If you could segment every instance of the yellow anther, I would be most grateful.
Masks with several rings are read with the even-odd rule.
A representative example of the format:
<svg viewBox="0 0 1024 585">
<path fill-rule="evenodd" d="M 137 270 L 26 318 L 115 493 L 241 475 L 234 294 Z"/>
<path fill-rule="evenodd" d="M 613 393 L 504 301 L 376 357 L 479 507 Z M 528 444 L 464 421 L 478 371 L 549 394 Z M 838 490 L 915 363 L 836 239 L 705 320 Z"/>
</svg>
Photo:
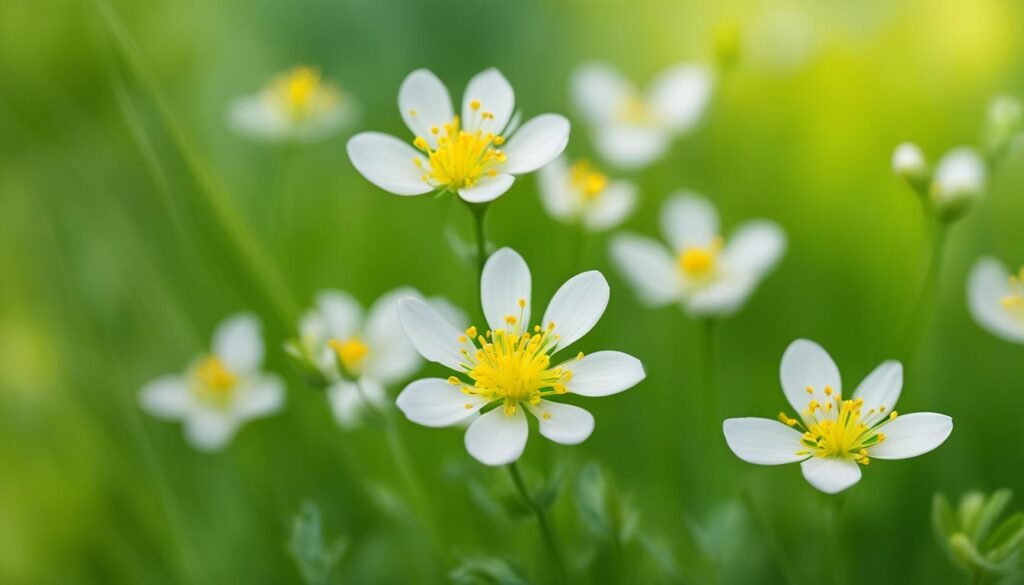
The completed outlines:
<svg viewBox="0 0 1024 585">
<path fill-rule="evenodd" d="M 544 412 L 542 416 L 545 420 L 551 419 L 551 415 L 552 416 L 550 412 Z"/>
<path fill-rule="evenodd" d="M 417 112 L 417 110 L 413 109 L 411 109 L 408 111 L 409 115 L 414 117 L 418 115 Z"/>
<path fill-rule="evenodd" d="M 805 389 L 805 391 L 809 394 L 813 394 L 814 392 L 814 390 L 812 386 L 807 386 Z"/>
<path fill-rule="evenodd" d="M 569 170 L 569 177 L 570 183 L 573 187 L 582 197 L 586 201 L 596 199 L 605 189 L 608 183 L 608 178 L 603 174 L 599 172 L 586 160 L 581 159 L 573 164 Z"/>
<path fill-rule="evenodd" d="M 231 390 L 235 385 L 237 381 L 237 376 L 230 371 L 219 357 L 215 355 L 210 355 L 203 359 L 196 368 L 195 374 L 204 389 L 216 393 L 225 393 Z"/>
<path fill-rule="evenodd" d="M 464 406 L 465 409 L 470 410 L 474 407 L 473 406 L 471 403 L 466 403 Z"/>
<path fill-rule="evenodd" d="M 830 396 L 831 395 L 833 391 L 831 387 L 826 385 L 824 389 L 825 394 Z"/>
<path fill-rule="evenodd" d="M 418 136 L 414 139 L 413 143 L 415 147 L 423 151 L 429 150 L 429 146 L 427 142 L 423 137 Z"/>
<path fill-rule="evenodd" d="M 525 308 L 527 304 L 527 302 L 525 298 L 520 298 L 517 303 L 520 308 Z"/>
<path fill-rule="evenodd" d="M 369 348 L 359 337 L 352 337 L 343 341 L 335 340 L 331 340 L 327 343 L 335 352 L 344 369 L 351 373 L 358 373 L 361 368 L 363 362 L 369 352 Z"/>
<path fill-rule="evenodd" d="M 481 105 L 480 101 L 476 100 L 472 100 L 470 103 L 470 108 L 475 111 L 480 109 Z"/>
<path fill-rule="evenodd" d="M 888 417 L 890 421 L 896 419 L 898 415 L 897 411 L 892 411 Z"/>
<path fill-rule="evenodd" d="M 506 323 L 510 325 L 514 325 L 517 321 L 516 317 L 512 315 L 507 315 L 504 319 Z"/>
<path fill-rule="evenodd" d="M 470 326 L 466 331 L 466 335 L 470 338 L 476 338 L 478 333 L 476 327 L 474 326 Z"/>
<path fill-rule="evenodd" d="M 450 376 L 447 380 L 449 384 L 458 386 L 462 384 L 462 381 L 458 378 L 454 376 Z"/>
</svg>

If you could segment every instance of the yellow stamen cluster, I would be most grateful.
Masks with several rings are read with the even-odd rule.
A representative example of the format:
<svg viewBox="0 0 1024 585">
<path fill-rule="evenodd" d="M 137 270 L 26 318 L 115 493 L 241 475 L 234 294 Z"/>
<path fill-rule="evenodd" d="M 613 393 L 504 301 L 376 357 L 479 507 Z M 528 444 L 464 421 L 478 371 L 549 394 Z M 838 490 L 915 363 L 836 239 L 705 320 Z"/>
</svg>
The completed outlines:
<svg viewBox="0 0 1024 585">
<path fill-rule="evenodd" d="M 787 425 L 804 431 L 801 441 L 806 449 L 798 451 L 796 455 L 829 458 L 849 459 L 863 465 L 870 464 L 869 448 L 886 440 L 885 434 L 878 431 L 882 425 L 898 417 L 895 411 L 879 423 L 871 424 L 864 422 L 878 413 L 884 413 L 885 406 L 862 413 L 863 399 L 845 400 L 829 386 L 824 386 L 820 402 L 812 398 L 802 416 L 802 421 L 780 413 L 778 420 Z M 809 385 L 805 390 L 813 396 L 817 391 Z"/>
<path fill-rule="evenodd" d="M 522 316 L 527 301 L 520 299 L 520 316 L 509 315 L 504 319 L 509 328 L 479 333 L 475 327 L 470 327 L 459 339 L 459 343 L 472 345 L 475 351 L 464 348 L 461 352 L 464 360 L 461 366 L 467 376 L 474 381 L 470 385 L 455 375 L 449 378 L 450 383 L 460 387 L 465 394 L 477 395 L 492 401 L 502 400 L 504 413 L 511 416 L 522 403 L 537 405 L 543 397 L 553 394 L 563 394 L 568 392 L 566 385 L 572 378 L 572 373 L 565 364 L 583 357 L 582 352 L 567 362 L 555 366 L 551 366 L 551 355 L 559 337 L 553 333 L 556 324 L 550 322 L 545 329 L 535 325 L 532 332 L 526 329 Z M 545 414 L 544 419 L 550 418 L 550 414 Z M 467 409 L 473 406 L 467 402 Z"/>
<path fill-rule="evenodd" d="M 358 374 L 366 357 L 369 352 L 369 347 L 358 337 L 351 337 L 343 341 L 335 340 L 331 340 L 327 343 L 334 351 L 344 370 L 349 373 L 354 374 Z"/>
<path fill-rule="evenodd" d="M 237 375 L 231 372 L 219 357 L 211 354 L 200 361 L 193 371 L 195 382 L 193 388 L 199 398 L 209 403 L 220 406 L 226 406 L 237 383 L 238 379 Z"/>
<path fill-rule="evenodd" d="M 414 163 L 423 172 L 421 179 L 432 186 L 455 190 L 471 187 L 484 177 L 496 177 L 498 169 L 506 160 L 505 154 L 498 149 L 505 141 L 504 136 L 482 129 L 483 124 L 494 120 L 494 114 L 488 111 L 482 111 L 480 102 L 473 100 L 470 105 L 472 119 L 464 126 L 459 116 L 455 116 L 452 121 L 439 128 L 435 126 L 430 128 L 430 132 L 436 139 L 436 149 L 424 136 L 417 136 L 413 142 L 414 146 L 428 156 L 428 164 L 424 165 L 420 158 L 415 158 Z M 412 109 L 409 114 L 414 117 L 419 114 Z"/>
<path fill-rule="evenodd" d="M 717 260 L 723 245 L 722 237 L 717 237 L 707 246 L 695 246 L 689 247 L 680 252 L 677 258 L 678 265 L 685 275 L 692 279 L 699 280 L 706 279 L 714 275 L 717 269 Z"/>
<path fill-rule="evenodd" d="M 1001 299 L 1001 303 L 1005 310 L 1020 319 L 1024 320 L 1024 267 L 1022 267 L 1017 274 L 1009 277 L 1011 292 Z"/>
<path fill-rule="evenodd" d="M 272 85 L 272 89 L 282 103 L 290 116 L 296 119 L 302 119 L 309 115 L 315 108 L 318 100 L 326 99 L 330 100 L 335 98 L 335 92 L 322 83 L 320 71 L 316 68 L 307 66 L 298 66 L 287 73 L 277 78 Z"/>
<path fill-rule="evenodd" d="M 598 198 L 607 186 L 608 182 L 607 176 L 600 172 L 587 160 L 582 159 L 575 162 L 570 168 L 569 173 L 570 183 L 575 191 L 579 193 L 584 201 L 592 201 Z"/>
<path fill-rule="evenodd" d="M 621 122 L 638 125 L 652 125 L 655 121 L 655 117 L 648 104 L 638 92 L 634 90 L 629 92 L 621 102 L 616 113 L 617 119 Z"/>
</svg>

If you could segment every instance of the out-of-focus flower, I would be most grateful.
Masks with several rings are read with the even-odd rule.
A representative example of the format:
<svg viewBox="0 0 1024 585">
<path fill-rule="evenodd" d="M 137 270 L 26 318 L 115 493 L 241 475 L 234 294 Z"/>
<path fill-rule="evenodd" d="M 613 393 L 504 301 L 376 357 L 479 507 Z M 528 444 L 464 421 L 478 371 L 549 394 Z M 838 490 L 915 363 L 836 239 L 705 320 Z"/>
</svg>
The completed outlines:
<svg viewBox="0 0 1024 585">
<path fill-rule="evenodd" d="M 811 485 L 823 492 L 831 494 L 846 490 L 861 479 L 861 465 L 868 465 L 871 459 L 904 459 L 924 454 L 941 445 L 952 431 L 953 423 L 949 416 L 933 413 L 916 413 L 899 416 L 893 409 L 901 393 L 903 373 L 900 362 L 888 361 L 881 364 L 861 382 L 850 400 L 843 400 L 839 371 L 828 353 L 813 341 L 798 339 L 790 344 L 783 356 L 780 369 L 781 382 L 785 395 L 798 417 L 794 419 L 782 411 L 777 420 L 757 418 L 730 418 L 723 423 L 723 430 L 728 446 L 741 459 L 753 464 L 772 465 L 800 462 L 804 476 Z"/>
<path fill-rule="evenodd" d="M 461 116 L 455 115 L 447 87 L 432 73 L 424 68 L 414 71 L 402 82 L 398 99 L 401 116 L 414 137 L 411 146 L 398 138 L 378 132 L 360 133 L 348 141 L 347 150 L 352 164 L 368 180 L 385 191 L 404 196 L 419 195 L 439 190 L 451 191 L 467 202 L 480 203 L 494 200 L 512 187 L 516 175 L 532 172 L 548 163 L 560 154 L 568 142 L 570 126 L 565 117 L 554 114 L 542 114 L 520 125 L 518 112 L 514 116 L 515 94 L 507 79 L 495 68 L 479 73 L 471 79 L 463 95 Z"/>
<path fill-rule="evenodd" d="M 353 97 L 333 84 L 323 80 L 317 67 L 297 66 L 290 71 L 274 78 L 267 87 L 257 93 L 239 98 L 230 106 L 229 117 L 231 125 L 239 132 L 253 139 L 271 142 L 299 142 L 306 143 L 328 138 L 354 122 L 358 109 Z"/>
<path fill-rule="evenodd" d="M 993 99 L 989 104 L 984 132 L 985 140 L 985 149 L 991 159 L 996 160 L 1019 147 L 1022 141 L 1022 132 L 1024 132 L 1024 104 L 1017 97 L 1001 95 Z"/>
<path fill-rule="evenodd" d="M 144 386 L 139 395 L 140 406 L 148 413 L 162 419 L 183 421 L 186 439 L 195 448 L 205 451 L 215 451 L 223 448 L 247 420 L 268 416 L 279 410 L 284 402 L 284 385 L 278 377 L 261 371 L 264 353 L 260 322 L 254 315 L 240 314 L 228 318 L 218 326 L 213 336 L 211 352 L 194 360 L 183 375 L 163 375 Z"/>
<path fill-rule="evenodd" d="M 1001 262 L 991 257 L 983 257 L 976 261 L 969 276 L 967 295 L 970 312 L 978 324 L 991 333 L 1004 340 L 1016 343 L 1024 343 L 1024 266 L 1015 274 L 1011 274 Z"/>
<path fill-rule="evenodd" d="M 657 76 L 646 94 L 641 93 L 634 85 L 608 65 L 592 63 L 578 67 L 571 78 L 571 93 L 574 104 L 591 129 L 596 149 L 603 158 L 615 165 L 624 168 L 640 168 L 652 163 L 666 152 L 673 139 L 696 127 L 706 109 L 713 88 L 713 73 L 705 65 L 681 64 L 670 67 Z"/>
<path fill-rule="evenodd" d="M 672 196 L 662 205 L 661 220 L 663 233 L 670 246 L 670 250 L 651 238 L 628 234 L 615 235 L 611 243 L 611 257 L 616 266 L 633 285 L 643 303 L 656 307 L 680 301 L 690 315 L 699 316 L 729 315 L 739 309 L 766 275 L 777 263 L 785 251 L 786 235 L 776 223 L 765 220 L 750 221 L 739 226 L 727 244 L 720 234 L 719 219 L 715 208 L 707 199 L 691 193 L 683 192 Z"/>
<path fill-rule="evenodd" d="M 898 176 L 902 177 L 912 184 L 915 189 L 922 189 L 926 187 L 930 177 L 929 168 L 924 155 L 917 144 L 906 142 L 899 145 L 893 152 L 892 161 L 893 172 Z"/>
<path fill-rule="evenodd" d="M 409 420 L 430 427 L 452 426 L 490 408 L 471 423 L 465 435 L 465 447 L 474 458 L 487 465 L 501 465 L 516 461 L 524 450 L 528 435 L 528 421 L 523 411 L 530 411 L 538 420 L 540 434 L 561 444 L 578 444 L 590 436 L 594 426 L 593 415 L 579 407 L 547 399 L 571 393 L 589 397 L 607 396 L 629 389 L 646 377 L 641 363 L 634 357 L 616 351 L 600 351 L 585 356 L 580 352 L 554 365 L 552 356 L 585 335 L 599 320 L 609 301 L 609 287 L 599 271 L 582 272 L 569 280 L 556 292 L 539 324 L 531 328 L 531 274 L 524 260 L 514 251 L 505 247 L 488 258 L 481 279 L 482 308 L 490 329 L 484 332 L 471 327 L 461 333 L 425 302 L 412 298 L 399 302 L 399 317 L 411 341 L 424 358 L 455 370 L 458 374 L 447 379 L 435 378 L 418 380 L 405 387 L 396 403 Z"/>
<path fill-rule="evenodd" d="M 1024 536 L 1024 515 L 1018 511 L 999 523 L 1001 517 L 1012 499 L 1012 492 L 1006 488 L 995 492 L 989 496 L 979 492 L 970 492 L 962 496 L 955 511 L 944 494 L 934 494 L 932 509 L 932 522 L 934 531 L 940 544 L 955 564 L 972 574 L 975 583 L 1001 582 L 988 579 L 1020 573 L 1020 561 Z"/>
<path fill-rule="evenodd" d="M 938 162 L 931 185 L 930 193 L 932 202 L 939 216 L 949 221 L 958 218 L 968 211 L 973 204 L 983 196 L 986 186 L 987 169 L 984 161 L 977 151 L 969 147 L 959 147 L 950 151 Z"/>
<path fill-rule="evenodd" d="M 317 294 L 315 307 L 306 312 L 300 321 L 298 341 L 287 346 L 289 353 L 301 363 L 308 363 L 319 372 L 327 387 L 327 395 L 337 422 L 344 428 L 353 428 L 361 422 L 368 407 L 385 408 L 387 404 L 386 386 L 401 381 L 415 372 L 422 364 L 419 354 L 409 342 L 398 319 L 397 306 L 402 298 L 422 298 L 417 290 L 404 286 L 382 295 L 365 314 L 358 301 L 344 291 L 326 290 Z M 454 324 L 464 324 L 466 319 L 442 299 L 430 299 L 430 303 Z"/>
<path fill-rule="evenodd" d="M 633 183 L 623 180 L 611 180 L 586 160 L 578 160 L 570 166 L 564 157 L 560 157 L 539 171 L 539 189 L 542 203 L 549 215 L 566 224 L 578 224 L 591 231 L 599 231 L 613 228 L 625 220 L 635 207 L 637 191 Z"/>
</svg>

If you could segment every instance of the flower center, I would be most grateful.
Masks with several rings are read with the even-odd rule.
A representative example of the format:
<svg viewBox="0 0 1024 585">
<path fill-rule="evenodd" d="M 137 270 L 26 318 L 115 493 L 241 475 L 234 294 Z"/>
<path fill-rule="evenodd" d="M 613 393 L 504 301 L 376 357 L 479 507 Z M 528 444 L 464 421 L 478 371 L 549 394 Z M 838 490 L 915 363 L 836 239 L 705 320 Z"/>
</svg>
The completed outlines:
<svg viewBox="0 0 1024 585">
<path fill-rule="evenodd" d="M 193 387 L 196 394 L 201 400 L 221 407 L 226 406 L 238 381 L 238 376 L 229 370 L 219 357 L 211 354 L 201 360 L 194 370 L 194 375 L 196 382 Z"/>
<path fill-rule="evenodd" d="M 463 393 L 479 395 L 493 401 L 502 400 L 505 414 L 514 414 L 521 403 L 536 405 L 546 395 L 568 393 L 566 385 L 573 373 L 564 366 L 570 362 L 583 357 L 581 352 L 570 361 L 551 367 L 551 356 L 559 336 L 552 333 L 555 326 L 553 322 L 543 329 L 538 325 L 530 333 L 521 324 L 522 311 L 519 318 L 511 314 L 505 318 L 508 328 L 488 331 L 480 335 L 475 327 L 470 327 L 459 339 L 460 343 L 470 342 L 476 351 L 462 350 L 464 361 L 461 365 L 467 376 L 473 380 L 472 386 L 454 375 L 448 379 L 450 384 L 461 386 Z M 525 309 L 526 303 L 522 298 L 519 302 L 521 309 Z M 467 402 L 466 409 L 473 408 Z"/>
<path fill-rule="evenodd" d="M 582 197 L 584 201 L 592 201 L 598 198 L 608 184 L 608 178 L 593 167 L 589 161 L 581 159 L 573 164 L 570 168 L 570 182 L 572 186 Z"/>
<path fill-rule="evenodd" d="M 343 341 L 331 340 L 328 342 L 330 346 L 335 352 L 344 370 L 349 373 L 358 373 L 361 369 L 363 363 L 369 352 L 369 348 L 359 337 L 353 336 Z"/>
<path fill-rule="evenodd" d="M 435 126 L 430 128 L 430 133 L 436 137 L 436 149 L 422 135 L 415 138 L 413 145 L 428 156 L 428 165 L 424 166 L 420 158 L 414 158 L 414 164 L 423 171 L 422 180 L 430 185 L 455 190 L 471 187 L 484 177 L 495 177 L 501 164 L 506 160 L 505 154 L 498 149 L 505 141 L 503 136 L 481 129 L 483 123 L 494 119 L 493 113 L 481 110 L 481 103 L 475 100 L 470 103 L 471 119 L 466 121 L 465 128 L 459 116 L 455 116 L 452 121 L 439 128 Z M 416 110 L 411 110 L 410 115 L 417 116 Z"/>
<path fill-rule="evenodd" d="M 299 119 L 304 117 L 310 112 L 314 98 L 321 85 L 321 75 L 318 69 L 306 66 L 298 66 L 275 82 L 275 90 L 282 100 L 289 114 L 293 117 Z"/>
<path fill-rule="evenodd" d="M 700 280 L 705 279 L 713 275 L 717 268 L 717 258 L 722 246 L 722 241 L 721 237 L 717 237 L 707 246 L 695 246 L 689 247 L 680 252 L 677 258 L 678 265 L 683 272 L 692 279 Z"/>
<path fill-rule="evenodd" d="M 1001 303 L 1005 310 L 1018 319 L 1024 320 L 1024 266 L 1019 271 L 1017 275 L 1010 276 L 1009 280 L 1010 284 L 1011 292 L 1001 299 Z"/>
<path fill-rule="evenodd" d="M 801 441 L 806 448 L 796 454 L 827 458 L 849 459 L 867 466 L 870 462 L 868 449 L 886 440 L 886 434 L 879 432 L 880 426 L 898 417 L 894 410 L 889 416 L 876 424 L 870 425 L 865 421 L 873 415 L 885 411 L 885 406 L 873 409 L 862 415 L 863 402 L 860 398 L 845 400 L 829 386 L 824 386 L 821 403 L 816 399 L 811 400 L 806 410 L 802 414 L 803 422 L 787 416 L 784 412 L 779 414 L 779 420 L 790 427 L 797 427 L 804 431 Z M 810 394 L 815 395 L 815 389 L 809 385 L 806 390 Z"/>
</svg>

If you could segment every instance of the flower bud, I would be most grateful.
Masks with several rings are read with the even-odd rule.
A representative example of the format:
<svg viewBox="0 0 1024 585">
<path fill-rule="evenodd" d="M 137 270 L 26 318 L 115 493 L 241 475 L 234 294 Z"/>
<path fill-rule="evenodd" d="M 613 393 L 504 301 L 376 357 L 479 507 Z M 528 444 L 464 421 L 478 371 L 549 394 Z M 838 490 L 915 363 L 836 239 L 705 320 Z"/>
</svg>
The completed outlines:
<svg viewBox="0 0 1024 585">
<path fill-rule="evenodd" d="M 906 142 L 899 145 L 893 152 L 892 161 L 893 172 L 908 181 L 917 190 L 921 191 L 928 181 L 929 169 L 921 149 L 914 143 Z"/>
<path fill-rule="evenodd" d="M 935 209 L 940 218 L 947 221 L 955 220 L 967 212 L 977 199 L 982 198 L 986 185 L 987 169 L 982 158 L 974 149 L 967 147 L 959 147 L 948 152 L 938 163 L 931 185 L 930 196 Z"/>
<path fill-rule="evenodd" d="M 1024 103 L 1012 96 L 1001 95 L 993 99 L 989 104 L 984 132 L 986 150 L 990 157 L 997 158 L 1014 149 L 1021 141 L 1021 134 L 1024 129 Z"/>
</svg>

